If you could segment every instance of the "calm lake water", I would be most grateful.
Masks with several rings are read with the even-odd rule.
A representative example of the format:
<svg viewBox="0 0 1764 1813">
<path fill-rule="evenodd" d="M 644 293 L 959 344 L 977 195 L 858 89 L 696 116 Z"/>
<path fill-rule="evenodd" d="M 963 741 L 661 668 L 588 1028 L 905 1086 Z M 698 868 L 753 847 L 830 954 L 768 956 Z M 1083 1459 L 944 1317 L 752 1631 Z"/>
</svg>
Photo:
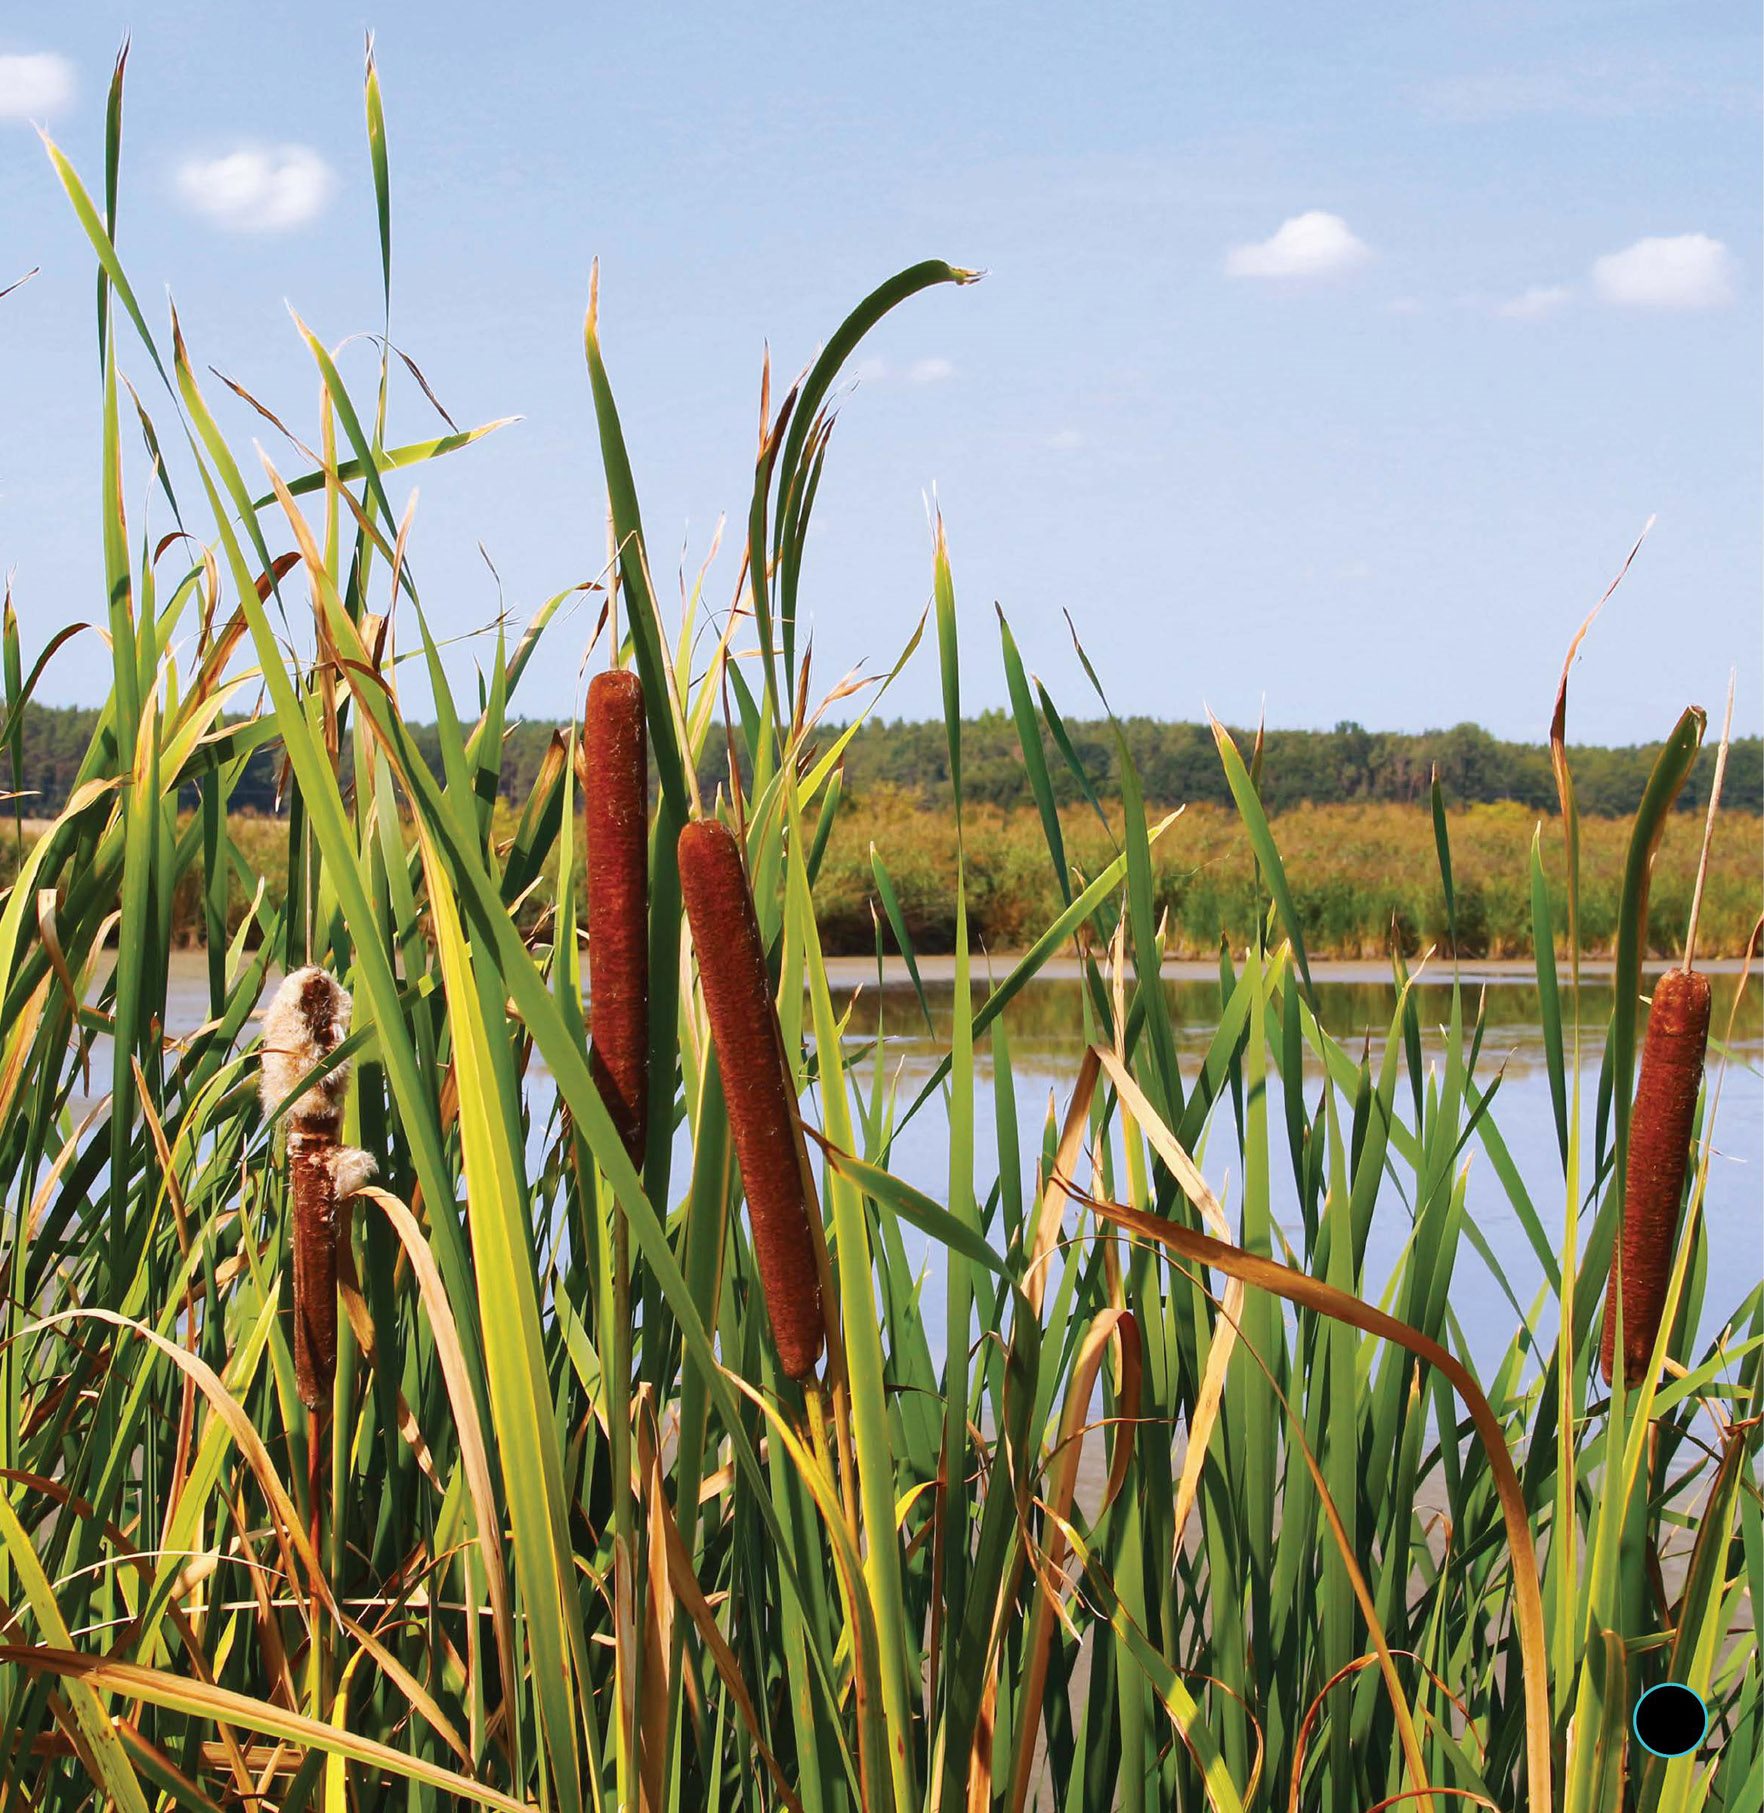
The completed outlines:
<svg viewBox="0 0 1764 1813">
<path fill-rule="evenodd" d="M 1702 1329 L 1711 1337 L 1764 1274 L 1764 1005 L 1755 975 L 1744 993 L 1724 1073 L 1712 1047 L 1709 1074 L 1723 1074 L 1706 1210 L 1711 1258 Z M 1464 970 L 1466 1022 L 1481 1004 L 1486 1030 L 1476 1075 L 1482 1088 L 1505 1073 L 1490 1113 L 1543 1222 L 1560 1251 L 1564 1191 L 1535 981 L 1511 965 Z M 1014 1100 L 1028 1189 L 1050 1105 L 1062 1115 L 1082 1051 L 1080 983 L 1074 965 L 1034 984 L 1007 1009 Z M 926 981 L 930 1028 L 909 980 L 858 989 L 848 1025 L 852 1040 L 869 1042 L 881 1031 L 889 1065 L 902 1067 L 899 1101 L 910 1104 L 948 1046 L 954 995 L 942 963 Z M 1395 992 L 1383 965 L 1314 965 L 1321 1022 L 1352 1050 L 1369 1041 L 1375 1071 L 1395 1012 Z M 1478 1137 L 1463 1154 L 1470 1159 L 1469 1207 L 1519 1303 L 1529 1312 L 1545 1281 L 1541 1265 Z M 1478 1364 L 1493 1362 L 1511 1341 L 1517 1323 L 1507 1295 L 1468 1243 L 1461 1245 L 1451 1299 Z M 1166 985 L 1179 1024 L 1177 1046 L 1186 1084 L 1197 1072 L 1217 1025 L 1222 997 L 1217 974 L 1184 964 Z M 890 1168 L 940 1201 L 948 1192 L 948 1130 L 942 1102 L 930 1101 L 895 1143 Z M 1269 1120 L 1273 1214 L 1297 1248 L 1303 1233 L 1288 1150 L 1279 1080 L 1269 1075 Z M 1409 1213 L 1388 1179 L 1377 1208 L 1367 1254 L 1368 1289 L 1382 1290 L 1411 1228 Z M 1607 976 L 1582 983 L 1583 1116 L 1592 1121 L 1603 1038 L 1613 999 Z M 1234 1220 L 1242 1170 L 1231 1109 L 1222 1103 L 1199 1160 Z M 977 1056 L 975 1171 L 982 1195 L 996 1172 L 996 1117 L 992 1067 L 983 1045 Z M 1417 985 L 1424 1050 L 1430 1062 L 1439 1058 L 1450 1007 L 1449 969 Z M 1740 976 L 1714 975 L 1713 1036 L 1724 1037 Z M 1554 1338 L 1553 1304 L 1532 1319 L 1540 1339 Z M 1406 1074 L 1399 1083 L 1398 1113 L 1406 1122 L 1414 1112 Z M 1307 1065 L 1307 1098 L 1314 1108 L 1321 1069 Z M 1589 1137 L 1582 1174 L 1592 1172 Z M 853 1002 L 849 987 L 834 1004 Z"/>
<path fill-rule="evenodd" d="M 1702 1326 L 1712 1334 L 1764 1272 L 1764 994 L 1755 975 L 1742 998 L 1738 1027 L 1725 1061 L 1711 1049 L 1710 1076 L 1722 1075 L 1707 1211 L 1711 1271 Z M 1563 1190 L 1535 984 L 1516 966 L 1492 965 L 1464 969 L 1467 1020 L 1481 998 L 1486 1030 L 1477 1074 L 1483 1086 L 1505 1070 L 1491 1114 L 1547 1229 L 1562 1226 Z M 931 1016 L 929 1029 L 905 970 L 876 984 L 874 963 L 845 959 L 833 966 L 837 1011 L 851 1007 L 847 1038 L 864 1045 L 879 1037 L 904 1111 L 948 1047 L 954 1004 L 947 960 L 922 964 Z M 1028 1193 L 1050 1103 L 1062 1114 L 1082 1053 L 1080 986 L 1075 968 L 1063 962 L 1021 994 L 1007 1011 L 1020 1147 Z M 1319 1009 L 1326 1028 L 1354 1048 L 1369 1039 L 1376 1067 L 1395 1006 L 1387 969 L 1375 964 L 1315 965 Z M 1480 1143 L 1472 1138 L 1469 1206 L 1519 1302 L 1529 1310 L 1543 1283 L 1542 1268 Z M 1510 1305 L 1482 1259 L 1466 1243 L 1461 1250 L 1451 1298 L 1477 1361 L 1487 1364 L 1510 1342 L 1516 1322 Z M 926 1104 L 895 1141 L 890 1164 L 899 1176 L 941 1201 L 947 1194 L 949 1154 L 945 1105 L 939 1096 Z M 1221 995 L 1216 972 L 1183 964 L 1166 968 L 1186 1080 L 1196 1071 L 1217 1023 Z M 1591 971 L 1582 992 L 1584 1114 L 1590 1124 L 1611 993 L 1607 977 Z M 1269 1114 L 1274 1213 L 1295 1243 L 1302 1236 L 1277 1081 L 1271 1076 Z M 996 1174 L 996 1102 L 990 1053 L 983 1042 L 977 1057 L 974 1172 L 982 1197 Z M 1409 1232 L 1409 1213 L 1388 1183 L 1375 1216 L 1367 1263 L 1369 1287 L 1381 1289 Z M 205 960 L 197 953 L 175 962 L 167 1023 L 173 1033 L 199 1025 L 206 1012 Z M 1211 1183 L 1234 1213 L 1241 1170 L 1229 1108 L 1222 1108 L 1200 1161 Z M 1419 983 L 1418 1004 L 1429 1057 L 1436 1057 L 1450 1005 L 1450 970 L 1436 970 Z M 1740 977 L 1729 966 L 1715 977 L 1714 1036 L 1723 1037 Z M 529 1074 L 536 1139 L 549 1110 L 550 1080 L 536 1058 Z M 683 1132 L 676 1158 L 676 1192 L 683 1185 L 691 1153 Z M 1413 1113 L 1406 1078 L 1398 1094 L 1399 1114 Z M 915 1259 L 935 1260 L 927 1242 L 910 1243 Z M 1554 1316 L 1543 1312 L 1533 1325 L 1549 1339 Z M 94 1090 L 109 1086 L 94 1065 Z"/>
</svg>

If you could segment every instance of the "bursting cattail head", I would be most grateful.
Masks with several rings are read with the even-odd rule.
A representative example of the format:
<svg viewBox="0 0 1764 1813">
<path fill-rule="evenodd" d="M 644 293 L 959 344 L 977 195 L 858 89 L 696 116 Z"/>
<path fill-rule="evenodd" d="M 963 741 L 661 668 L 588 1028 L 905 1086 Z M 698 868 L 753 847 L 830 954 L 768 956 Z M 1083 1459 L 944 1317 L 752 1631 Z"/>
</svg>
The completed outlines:
<svg viewBox="0 0 1764 1813">
<path fill-rule="evenodd" d="M 339 1064 L 315 1084 L 305 1080 L 348 1036 L 351 997 L 326 970 L 309 965 L 287 975 L 265 1015 L 260 1092 L 266 1113 L 287 1105 L 287 1154 L 292 1212 L 291 1243 L 294 1310 L 294 1361 L 298 1394 L 309 1411 L 317 1411 L 331 1395 L 336 1369 L 338 1201 L 354 1194 L 375 1172 L 370 1155 L 339 1144 L 338 1135 L 347 1083 L 347 1063 Z"/>
<path fill-rule="evenodd" d="M 352 1197 L 374 1179 L 377 1173 L 377 1162 L 370 1153 L 355 1147 L 337 1146 L 330 1155 L 329 1165 L 336 1201 L 340 1203 Z"/>
<path fill-rule="evenodd" d="M 1613 1257 L 1601 1346 L 1601 1364 L 1606 1379 L 1614 1379 L 1618 1304 L 1622 1310 L 1625 1383 L 1633 1389 L 1646 1375 L 1663 1315 L 1674 1259 L 1682 1198 L 1710 1023 L 1711 991 L 1707 976 L 1676 968 L 1658 977 L 1649 1015 L 1630 1129 L 1622 1223 Z"/>
<path fill-rule="evenodd" d="M 726 826 L 712 819 L 685 825 L 677 842 L 680 881 L 748 1206 L 754 1254 L 781 1363 L 788 1376 L 801 1381 L 812 1375 L 826 1336 L 817 1256 L 809 1220 L 796 1128 L 794 1092 L 788 1080 L 758 923 L 738 841 Z"/>
<path fill-rule="evenodd" d="M 304 1078 L 348 1036 L 352 997 L 326 970 L 310 965 L 287 974 L 265 1014 L 261 1052 L 260 1098 L 267 1114 L 286 1104 L 290 1122 L 335 1125 L 340 1116 L 348 1078 L 348 1063 L 340 1064 L 321 1080 L 302 1090 Z"/>
</svg>

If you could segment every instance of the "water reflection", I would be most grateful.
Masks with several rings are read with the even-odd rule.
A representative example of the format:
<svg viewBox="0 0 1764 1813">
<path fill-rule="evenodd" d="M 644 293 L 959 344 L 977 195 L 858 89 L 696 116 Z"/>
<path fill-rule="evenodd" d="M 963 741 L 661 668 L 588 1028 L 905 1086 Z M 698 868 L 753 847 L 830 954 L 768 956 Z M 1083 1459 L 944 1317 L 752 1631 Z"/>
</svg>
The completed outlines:
<svg viewBox="0 0 1764 1813">
<path fill-rule="evenodd" d="M 883 1033 L 891 1057 L 933 1061 L 949 1048 L 954 1020 L 954 985 L 943 978 L 925 981 L 925 1010 L 910 979 L 890 975 L 885 983 L 834 988 L 835 1009 L 847 1018 L 847 1038 L 867 1043 Z M 1465 978 L 1463 1011 L 1467 1028 L 1482 1016 L 1484 1066 L 1503 1064 L 1512 1080 L 1543 1068 L 1545 1052 L 1542 1001 L 1535 980 L 1504 974 Z M 1084 1039 L 1083 983 L 1070 974 L 1030 985 L 1008 1007 L 1010 1048 L 1014 1064 L 1056 1072 L 1071 1070 Z M 1321 1023 L 1350 1049 L 1369 1039 L 1376 1053 L 1388 1035 L 1397 995 L 1387 980 L 1319 980 L 1315 993 Z M 1182 979 L 1164 982 L 1181 1049 L 1202 1052 L 1213 1038 L 1225 996 L 1219 980 Z M 1724 1040 L 1737 993 L 1740 1004 L 1731 1044 L 1736 1056 L 1755 1060 L 1764 1050 L 1764 991 L 1753 985 L 1739 994 L 1739 975 L 1716 975 L 1711 1025 L 1715 1040 Z M 1424 1046 L 1435 1050 L 1451 1011 L 1451 977 L 1426 973 L 1414 986 Z M 1601 1049 L 1616 997 L 1608 979 L 1583 983 L 1579 996 L 1583 1055 L 1596 1056 Z M 976 1009 L 985 1000 L 990 984 L 976 980 L 971 991 Z M 1564 977 L 1563 1013 L 1570 1012 Z"/>
<path fill-rule="evenodd" d="M 1545 1346 L 1553 1336 L 1553 1305 L 1543 1298 L 1544 1268 L 1484 1144 L 1494 1133 L 1535 1206 L 1544 1240 L 1554 1248 L 1563 1213 L 1563 1174 L 1544 1056 L 1541 1008 L 1536 983 L 1510 974 L 1465 983 L 1466 1019 L 1482 1011 L 1485 1031 L 1476 1075 L 1485 1089 L 1502 1073 L 1491 1120 L 1459 1157 L 1470 1166 L 1467 1206 L 1483 1246 L 1463 1245 L 1452 1281 L 1452 1308 L 1465 1344 L 1479 1367 L 1494 1365 L 1515 1334 L 1515 1298 Z M 1700 1233 L 1707 1250 L 1700 1277 L 1699 1341 L 1710 1339 L 1759 1277 L 1757 1226 L 1760 1160 L 1764 1158 L 1764 1021 L 1756 988 L 1742 996 L 1731 1058 L 1724 1074 L 1713 1165 Z M 1061 1112 L 1078 1067 L 1084 1036 L 1082 984 L 1072 975 L 1029 985 L 1007 1008 L 1018 1146 L 1026 1188 L 1044 1130 Z M 847 1046 L 872 1046 L 880 1030 L 884 1065 L 901 1112 L 950 1048 L 954 987 L 941 977 L 924 985 L 930 1024 L 911 981 L 835 989 L 835 1009 L 847 1015 Z M 1352 1051 L 1368 1039 L 1377 1064 L 1397 1000 L 1390 983 L 1356 979 L 1319 981 L 1316 993 L 1323 1025 Z M 947 1191 L 950 1144 L 944 1097 L 937 1093 L 896 1136 L 887 1159 L 892 1170 L 939 1201 Z M 1218 1025 L 1222 998 L 1218 982 L 1185 978 L 1167 983 L 1187 1082 Z M 1367 1291 L 1376 1298 L 1399 1263 L 1413 1224 L 1410 1210 L 1394 1180 L 1379 1196 L 1366 1255 Z M 1583 1175 L 1592 1175 L 1592 1107 L 1614 991 L 1603 979 L 1582 989 Z M 1290 1241 L 1303 1242 L 1297 1190 L 1283 1140 L 1284 1100 L 1279 1075 L 1271 1070 L 1268 1083 L 1271 1213 Z M 1244 1164 L 1230 1110 L 1216 1119 L 1196 1157 L 1235 1218 Z M 976 1049 L 975 1175 L 984 1185 L 998 1169 L 998 1102 L 988 1043 Z M 1418 985 L 1424 1057 L 1438 1058 L 1450 1009 L 1450 976 Z M 1725 1031 L 1739 977 L 1715 977 L 1715 1026 Z M 935 1284 L 942 1267 L 931 1244 L 908 1234 L 908 1251 Z M 1397 1091 L 1398 1118 L 1412 1123 L 1407 1085 Z M 1314 1107 L 1314 1065 L 1307 1051 L 1307 1109 Z M 860 1066 L 859 1086 L 868 1089 L 871 1074 Z"/>
<path fill-rule="evenodd" d="M 1726 1066 L 1703 1232 L 1708 1244 L 1700 1329 L 1706 1340 L 1758 1279 L 1759 1170 L 1764 1153 L 1764 992 L 1753 986 L 1742 996 L 1732 1061 Z M 1511 972 L 1466 976 L 1466 1016 L 1481 1010 L 1486 1028 L 1478 1074 L 1485 1085 L 1505 1069 L 1492 1119 L 1549 1237 L 1562 1216 L 1560 1156 L 1544 1067 L 1540 1004 L 1534 979 Z M 1532 1306 L 1543 1282 L 1542 1267 L 1479 1138 L 1463 1155 L 1471 1164 L 1468 1206 L 1487 1251 L 1462 1250 L 1452 1289 L 1453 1310 L 1478 1365 L 1492 1364 L 1512 1338 L 1515 1320 L 1508 1292 Z M 1021 1187 L 1030 1189 L 1045 1118 L 1059 1113 L 1076 1072 L 1084 1034 L 1081 984 L 1067 963 L 1025 988 L 1007 1008 Z M 915 989 L 905 977 L 875 986 L 873 968 L 843 961 L 835 967 L 835 1010 L 848 1014 L 847 1041 L 869 1045 L 882 1031 L 885 1068 L 907 1085 L 895 1099 L 899 1112 L 950 1046 L 955 993 L 946 975 L 925 966 L 929 1029 Z M 1374 965 L 1360 965 L 1350 977 L 1321 970 L 1316 996 L 1324 1026 L 1352 1049 L 1369 1037 L 1376 1057 L 1388 1032 L 1396 994 Z M 893 1142 L 888 1163 L 907 1181 L 941 1201 L 948 1187 L 950 1142 L 943 1097 L 935 1094 Z M 1189 973 L 1166 982 L 1188 1078 L 1213 1035 L 1222 1000 L 1219 982 Z M 1412 1222 L 1394 1188 L 1381 1194 L 1366 1257 L 1369 1291 L 1376 1296 L 1399 1258 Z M 975 1173 L 983 1186 L 998 1172 L 999 1104 L 987 1041 L 976 1050 Z M 1279 1076 L 1269 1076 L 1272 1211 L 1290 1237 L 1300 1235 L 1296 1191 L 1284 1153 Z M 1599 976 L 1581 990 L 1583 1087 L 1590 1110 L 1613 993 L 1608 978 Z M 199 956 L 173 961 L 167 1027 L 176 1036 L 206 1017 L 206 973 Z M 1243 1165 L 1228 1112 L 1197 1156 L 1234 1215 Z M 526 1074 L 530 1163 L 539 1164 L 556 1099 L 552 1078 L 536 1055 Z M 1424 1050 L 1435 1057 L 1450 1008 L 1450 973 L 1442 971 L 1417 984 Z M 1714 976 L 1716 1035 L 1725 1030 L 1739 978 L 1730 972 Z M 691 1173 L 690 1130 L 681 1125 L 673 1154 L 676 1191 Z M 91 1093 L 109 1090 L 109 1041 L 99 1040 L 92 1056 Z M 935 1292 L 941 1256 L 908 1231 L 912 1262 L 927 1265 Z M 1546 1306 L 1535 1329 L 1546 1340 L 1552 1323 Z M 1398 1114 L 1408 1120 L 1406 1087 L 1398 1093 Z M 83 1095 L 73 1103 L 76 1120 L 89 1104 Z"/>
</svg>

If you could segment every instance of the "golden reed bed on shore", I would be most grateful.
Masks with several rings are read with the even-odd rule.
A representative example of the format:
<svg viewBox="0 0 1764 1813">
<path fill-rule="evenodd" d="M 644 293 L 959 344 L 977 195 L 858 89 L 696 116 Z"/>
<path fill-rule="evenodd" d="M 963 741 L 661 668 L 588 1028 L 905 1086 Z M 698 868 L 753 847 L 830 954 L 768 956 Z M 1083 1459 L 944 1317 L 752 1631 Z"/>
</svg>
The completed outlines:
<svg viewBox="0 0 1764 1813">
<path fill-rule="evenodd" d="M 1406 956 L 1448 940 L 1430 818 L 1425 806 L 1369 805 L 1303 806 L 1272 819 L 1306 923 L 1307 946 L 1316 958 L 1380 958 L 1390 950 L 1393 933 Z M 813 889 L 817 920 L 828 956 L 868 955 L 874 948 L 872 844 L 880 849 L 908 931 L 921 955 L 952 949 L 956 842 L 953 815 L 924 809 L 916 797 L 883 791 L 844 799 Z M 1560 834 L 1555 822 L 1510 802 L 1448 812 L 1455 868 L 1460 955 L 1509 959 L 1529 957 L 1532 937 L 1526 863 L 1534 828 L 1543 823 L 1543 851 L 1559 928 L 1562 921 Z M 1260 908 L 1250 849 L 1238 816 L 1223 807 L 1187 807 L 1152 854 L 1158 905 L 1168 911 L 1168 956 L 1215 959 L 1222 932 L 1234 948 L 1242 945 Z M 1057 912 L 1062 901 L 1036 813 L 981 805 L 963 809 L 968 909 L 974 939 L 995 951 L 1021 949 Z M 1763 904 L 1764 818 L 1724 811 L 1703 902 L 1700 948 L 1707 959 L 1738 958 Z M 1583 820 L 1582 929 L 1586 956 L 1608 958 L 1614 949 L 1629 821 Z M 1693 811 L 1670 818 L 1655 871 L 1649 914 L 1648 955 L 1663 958 L 1681 954 L 1701 827 Z M 286 825 L 274 818 L 234 818 L 232 839 L 267 882 L 272 905 L 285 895 Z M 1108 831 L 1087 807 L 1060 813 L 1068 859 L 1094 874 L 1118 848 L 1120 809 L 1111 807 Z M 193 946 L 202 938 L 200 861 L 180 884 L 171 909 L 176 940 Z M 235 881 L 229 924 L 235 929 L 245 911 L 244 887 Z M 10 844 L 0 839 L 0 885 L 18 860 Z M 512 834 L 518 815 L 499 805 L 495 832 Z M 555 865 L 536 898 L 552 897 Z"/>
</svg>

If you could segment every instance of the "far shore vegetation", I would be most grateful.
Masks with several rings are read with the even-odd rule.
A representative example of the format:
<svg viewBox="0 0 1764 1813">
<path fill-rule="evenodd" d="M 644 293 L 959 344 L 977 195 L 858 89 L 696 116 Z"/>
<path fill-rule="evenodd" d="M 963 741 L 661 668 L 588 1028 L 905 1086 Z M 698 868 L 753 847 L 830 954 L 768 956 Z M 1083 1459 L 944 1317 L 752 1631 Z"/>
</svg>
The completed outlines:
<svg viewBox="0 0 1764 1813">
<path fill-rule="evenodd" d="M 1310 951 L 1322 959 L 1454 951 L 1437 867 L 1433 822 L 1425 791 L 1413 804 L 1370 797 L 1294 803 L 1274 813 Z M 825 954 L 848 956 L 900 949 L 883 900 L 886 886 L 915 954 L 941 954 L 954 948 L 957 846 L 946 786 L 850 777 L 875 769 L 868 753 L 847 763 L 843 800 L 815 873 L 813 897 Z M 1234 950 L 1248 942 L 1266 899 L 1240 819 L 1233 809 L 1204 798 L 1187 804 L 1153 851 L 1153 882 L 1169 959 L 1216 958 L 1222 939 Z M 1473 958 L 1523 958 L 1533 949 L 1527 861 L 1534 831 L 1550 814 L 1518 799 L 1497 799 L 1447 808 L 1456 884 L 1456 955 Z M 963 828 L 970 935 L 992 952 L 1020 950 L 1057 916 L 1065 901 L 1035 805 L 996 805 L 983 799 L 965 804 Z M 1708 958 L 1741 956 L 1760 910 L 1764 816 L 1724 804 L 1703 901 L 1699 949 Z M 1630 824 L 1612 815 L 1584 819 L 1580 913 L 1585 955 L 1606 958 L 1614 948 Z M 1701 831 L 1697 813 L 1680 809 L 1667 820 L 1649 901 L 1647 955 L 1672 958 L 1681 954 Z M 282 817 L 249 810 L 232 815 L 228 935 L 244 923 L 260 876 L 272 912 L 285 902 L 287 827 Z M 1120 849 L 1121 802 L 1104 793 L 1100 760 L 1096 800 L 1056 808 L 1069 870 L 1093 877 Z M 204 872 L 199 851 L 177 886 L 171 916 L 174 941 L 191 948 L 204 942 Z M 1559 928 L 1564 922 L 1559 835 L 1551 828 L 1541 843 Z M 555 904 L 555 862 L 523 903 L 529 924 Z M 31 834 L 0 836 L 0 886 L 10 880 Z M 515 836 L 520 814 L 499 797 L 493 827 L 499 842 Z M 1614 772 L 1631 750 L 1582 752 L 1590 773 L 1607 757 Z M 1279 794 L 1272 760 L 1264 763 L 1264 787 Z M 182 817 L 186 835 L 200 835 L 192 814 Z M 1165 798 L 1154 809 L 1169 813 L 1181 802 Z"/>
<path fill-rule="evenodd" d="M 1427 804 L 1434 773 L 1453 807 L 1513 802 L 1539 813 L 1554 813 L 1557 797 L 1541 723 L 1536 741 L 1501 740 L 1474 723 L 1418 732 L 1377 731 L 1344 720 L 1330 730 L 1267 729 L 1263 734 L 1258 788 L 1265 808 L 1279 814 L 1301 805 Z M 24 817 L 49 819 L 60 812 L 101 723 L 97 708 L 34 704 L 0 739 L 0 794 L 15 788 Z M 843 791 L 851 799 L 891 788 L 936 807 L 950 800 L 947 732 L 942 720 L 867 720 L 854 733 L 843 756 Z M 1119 725 L 1147 803 L 1155 807 L 1232 803 L 1209 728 L 1205 723 L 1129 717 Z M 1056 804 L 1081 805 L 1087 785 L 1103 803 L 1120 799 L 1121 753 L 1110 721 L 1060 718 L 1065 750 L 1045 722 L 1040 726 L 1043 754 Z M 1033 798 L 1016 723 L 1002 710 L 962 720 L 964 804 L 1030 808 Z M 1572 748 L 1579 812 L 1590 818 L 1629 816 L 1636 810 L 1662 745 L 1655 742 L 1613 747 L 1581 744 Z M 560 724 L 532 717 L 512 724 L 505 732 L 496 787 L 499 798 L 516 806 L 529 798 Z M 270 740 L 250 755 L 229 797 L 232 812 L 274 814 L 286 808 L 281 744 Z M 1723 810 L 1743 816 L 1764 813 L 1764 738 L 1734 739 L 1723 784 Z M 1697 815 L 1706 808 L 1716 752 L 1705 747 L 1675 806 Z M 436 725 L 412 723 L 409 735 L 435 775 L 441 773 L 441 743 Z M 727 750 L 709 749 L 699 766 L 700 789 L 711 796 L 726 779 Z M 1257 742 L 1256 728 L 1232 727 L 1235 740 L 1247 753 Z M 808 740 L 825 747 L 844 727 L 823 725 Z M 351 751 L 338 752 L 346 785 L 350 777 Z"/>
</svg>

